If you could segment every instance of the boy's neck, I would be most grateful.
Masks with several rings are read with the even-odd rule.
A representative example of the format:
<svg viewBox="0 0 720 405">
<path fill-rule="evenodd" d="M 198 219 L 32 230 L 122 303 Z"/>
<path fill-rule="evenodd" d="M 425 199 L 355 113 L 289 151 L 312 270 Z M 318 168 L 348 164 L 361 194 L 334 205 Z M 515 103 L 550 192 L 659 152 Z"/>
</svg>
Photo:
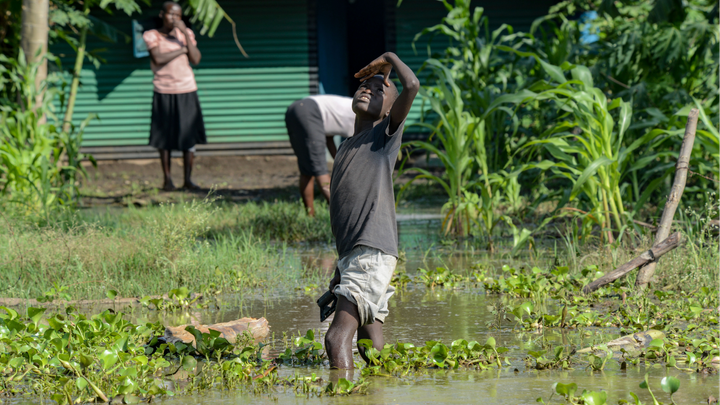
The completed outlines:
<svg viewBox="0 0 720 405">
<path fill-rule="evenodd" d="M 360 118 L 361 117 L 356 117 L 354 128 L 354 136 L 364 131 L 370 130 L 380 123 L 382 122 L 383 118 L 380 118 L 374 121 L 370 119 Z"/>
</svg>

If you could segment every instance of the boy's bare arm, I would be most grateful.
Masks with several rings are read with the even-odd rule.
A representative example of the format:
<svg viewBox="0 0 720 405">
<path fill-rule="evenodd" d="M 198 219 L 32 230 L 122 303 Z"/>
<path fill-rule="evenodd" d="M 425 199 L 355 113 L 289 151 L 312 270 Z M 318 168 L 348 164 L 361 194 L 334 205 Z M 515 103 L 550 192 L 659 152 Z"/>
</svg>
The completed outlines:
<svg viewBox="0 0 720 405">
<path fill-rule="evenodd" d="M 386 58 L 395 70 L 403 87 L 403 90 L 395 101 L 391 109 L 390 116 L 389 133 L 394 133 L 402 122 L 406 119 L 415 98 L 419 90 L 419 81 L 413 71 L 394 53 L 388 52 Z"/>
<path fill-rule="evenodd" d="M 395 54 L 391 52 L 386 52 L 355 74 L 355 77 L 366 80 L 377 74 L 383 74 L 385 83 L 389 87 L 388 77 L 393 67 L 396 71 L 399 79 L 403 87 L 403 90 L 395 101 L 390 111 L 390 116 L 389 133 L 394 133 L 407 116 L 410 110 L 413 101 L 419 90 L 419 82 L 413 71 Z"/>
</svg>

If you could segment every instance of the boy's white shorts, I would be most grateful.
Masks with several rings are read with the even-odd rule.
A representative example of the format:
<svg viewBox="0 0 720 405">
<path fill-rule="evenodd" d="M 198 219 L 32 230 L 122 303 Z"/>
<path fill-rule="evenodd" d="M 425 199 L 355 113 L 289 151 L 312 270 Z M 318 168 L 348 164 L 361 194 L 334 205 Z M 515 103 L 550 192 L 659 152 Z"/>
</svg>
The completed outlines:
<svg viewBox="0 0 720 405">
<path fill-rule="evenodd" d="M 396 266 L 397 260 L 394 256 L 388 255 L 377 249 L 361 245 L 356 247 L 337 263 L 341 278 L 340 282 L 332 292 L 337 296 L 342 296 L 357 305 L 360 319 L 360 326 L 372 323 L 377 319 L 383 323 L 388 314 L 388 300 L 395 293 L 395 288 L 389 284 Z"/>
</svg>

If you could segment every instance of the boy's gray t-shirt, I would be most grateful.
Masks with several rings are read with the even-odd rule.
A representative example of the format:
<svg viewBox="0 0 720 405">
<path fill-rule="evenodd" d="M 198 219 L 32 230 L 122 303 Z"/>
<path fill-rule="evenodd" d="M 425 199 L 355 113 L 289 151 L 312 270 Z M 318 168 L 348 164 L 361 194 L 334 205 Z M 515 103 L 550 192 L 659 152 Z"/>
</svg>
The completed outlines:
<svg viewBox="0 0 720 405">
<path fill-rule="evenodd" d="M 340 259 L 348 254 L 355 246 L 362 245 L 374 248 L 398 258 L 398 242 L 392 174 L 401 144 L 404 121 L 393 134 L 388 134 L 389 116 L 372 129 L 356 134 L 342 143 L 334 161 L 330 189 L 330 212 L 332 231 L 335 236 L 337 249 Z"/>
</svg>

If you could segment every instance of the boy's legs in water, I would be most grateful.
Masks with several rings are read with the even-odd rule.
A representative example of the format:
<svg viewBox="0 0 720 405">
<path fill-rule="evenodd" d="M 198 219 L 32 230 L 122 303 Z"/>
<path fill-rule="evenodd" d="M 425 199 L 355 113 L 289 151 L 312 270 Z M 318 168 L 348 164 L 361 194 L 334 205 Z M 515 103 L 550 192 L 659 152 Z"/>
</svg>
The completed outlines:
<svg viewBox="0 0 720 405">
<path fill-rule="evenodd" d="M 326 174 L 318 176 L 312 176 L 301 174 L 300 177 L 300 182 L 299 186 L 302 199 L 308 215 L 312 217 L 315 216 L 314 203 L 314 188 L 313 179 L 322 190 L 323 195 L 328 203 L 330 199 L 330 175 Z"/>
<path fill-rule="evenodd" d="M 325 337 L 325 346 L 329 359 L 331 368 L 346 369 L 353 369 L 354 365 L 352 353 L 352 339 L 357 331 L 358 336 L 358 340 L 365 339 L 371 339 L 373 342 L 373 347 L 378 350 L 382 350 L 384 343 L 382 328 L 382 323 L 377 320 L 373 323 L 358 328 L 360 324 L 357 306 L 342 296 L 338 296 L 336 311 L 332 322 Z M 367 362 L 364 348 L 358 346 L 359 351 L 364 360 Z"/>
<path fill-rule="evenodd" d="M 176 189 L 172 182 L 170 171 L 171 163 L 171 159 L 170 150 L 158 149 L 159 153 L 163 172 L 163 184 L 162 189 L 166 191 L 172 191 Z"/>
</svg>

